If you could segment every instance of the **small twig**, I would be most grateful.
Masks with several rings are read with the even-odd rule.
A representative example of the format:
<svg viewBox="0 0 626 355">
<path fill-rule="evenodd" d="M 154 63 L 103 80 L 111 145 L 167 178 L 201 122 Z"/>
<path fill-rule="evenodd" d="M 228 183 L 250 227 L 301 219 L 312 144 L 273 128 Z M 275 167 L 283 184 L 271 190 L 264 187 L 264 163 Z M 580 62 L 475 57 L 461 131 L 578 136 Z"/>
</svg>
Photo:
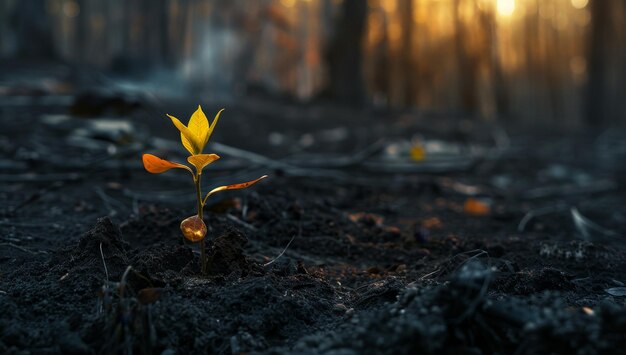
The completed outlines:
<svg viewBox="0 0 626 355">
<path fill-rule="evenodd" d="M 440 271 L 440 268 L 437 268 L 437 269 L 419 278 L 421 280 L 423 280 L 436 273 Z"/>
<path fill-rule="evenodd" d="M 13 243 L 5 242 L 4 243 L 0 243 L 0 246 L 7 246 L 12 247 L 19 250 L 33 255 L 40 254 L 47 254 L 47 252 L 45 251 L 33 251 L 17 245 Z"/>
<path fill-rule="evenodd" d="M 477 253 L 476 254 L 471 256 L 467 259 L 463 261 L 458 265 L 456 266 L 454 270 L 457 270 L 462 266 L 472 260 L 481 256 L 486 255 L 487 255 L 488 261 L 490 257 L 489 253 L 481 249 L 475 249 L 468 251 L 459 253 L 459 254 L 454 255 L 451 259 L 453 259 L 461 255 L 468 255 L 473 253 Z"/>
<path fill-rule="evenodd" d="M 227 214 L 226 217 L 232 221 L 239 224 L 244 227 L 252 231 L 257 231 L 258 229 L 254 226 L 248 223 L 241 220 L 235 216 L 231 214 Z"/>
<path fill-rule="evenodd" d="M 266 267 L 270 265 L 283 256 L 283 255 L 287 250 L 295 238 L 296 236 L 295 234 L 288 243 L 284 249 L 277 257 L 270 261 L 264 264 L 263 266 Z"/>
<path fill-rule="evenodd" d="M 293 241 L 296 237 L 296 236 L 301 237 L 302 235 L 302 221 L 300 220 L 298 224 L 298 234 L 293 236 L 286 246 L 278 256 L 264 265 L 265 266 L 267 266 L 271 264 L 281 257 L 287 250 Z"/>
<path fill-rule="evenodd" d="M 285 254 L 295 259 L 299 259 L 307 263 L 315 265 L 341 264 L 345 264 L 344 260 L 338 258 L 328 257 L 318 258 L 314 255 L 307 255 L 297 252 L 293 250 L 286 250 Z M 278 253 L 280 249 L 268 245 L 264 243 L 258 242 L 251 238 L 250 243 L 258 248 L 262 245 L 264 250 L 269 250 L 274 251 Z"/>
<path fill-rule="evenodd" d="M 573 195 L 580 196 L 584 194 L 590 194 L 610 191 L 615 189 L 619 186 L 614 182 L 610 180 L 600 180 L 581 185 L 579 184 L 564 184 L 552 186 L 548 186 L 531 189 L 525 192 L 522 198 L 530 200 L 531 199 L 537 199 L 562 196 L 568 196 Z"/>
<path fill-rule="evenodd" d="M 583 236 L 587 240 L 591 241 L 595 239 L 594 237 L 598 235 L 611 238 L 619 238 L 622 236 L 616 232 L 601 226 L 581 214 L 576 207 L 572 207 L 570 211 L 574 224 L 577 229 Z M 594 236 L 593 233 L 597 234 Z"/>
<path fill-rule="evenodd" d="M 534 218 L 548 214 L 563 211 L 570 207 L 564 204 L 558 204 L 558 205 L 543 207 L 538 209 L 532 210 L 526 213 L 518 225 L 518 232 L 524 232 L 528 223 Z"/>
<path fill-rule="evenodd" d="M 102 241 L 99 246 L 102 260 L 105 272 L 107 283 L 108 285 L 109 281 L 109 276 L 107 266 L 105 260 L 104 253 L 103 255 Z"/>
<path fill-rule="evenodd" d="M 119 284 L 119 291 L 120 299 L 123 299 L 124 295 L 124 291 L 126 287 L 126 280 L 130 271 L 132 270 L 132 266 L 129 265 L 124 272 Z"/>
</svg>

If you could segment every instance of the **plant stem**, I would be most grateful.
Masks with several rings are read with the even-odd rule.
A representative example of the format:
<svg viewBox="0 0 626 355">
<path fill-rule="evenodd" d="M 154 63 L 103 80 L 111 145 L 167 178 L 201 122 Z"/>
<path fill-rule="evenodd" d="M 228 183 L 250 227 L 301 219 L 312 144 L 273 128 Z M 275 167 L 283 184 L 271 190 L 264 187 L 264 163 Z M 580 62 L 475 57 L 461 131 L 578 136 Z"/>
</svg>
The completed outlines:
<svg viewBox="0 0 626 355">
<path fill-rule="evenodd" d="M 203 221 L 203 209 L 204 205 L 202 200 L 201 191 L 201 175 L 199 172 L 194 175 L 194 181 L 196 189 L 197 201 L 197 210 L 198 208 L 197 216 Z M 201 261 L 201 273 L 204 274 L 206 273 L 206 251 L 205 242 L 204 238 L 200 241 Z"/>
</svg>

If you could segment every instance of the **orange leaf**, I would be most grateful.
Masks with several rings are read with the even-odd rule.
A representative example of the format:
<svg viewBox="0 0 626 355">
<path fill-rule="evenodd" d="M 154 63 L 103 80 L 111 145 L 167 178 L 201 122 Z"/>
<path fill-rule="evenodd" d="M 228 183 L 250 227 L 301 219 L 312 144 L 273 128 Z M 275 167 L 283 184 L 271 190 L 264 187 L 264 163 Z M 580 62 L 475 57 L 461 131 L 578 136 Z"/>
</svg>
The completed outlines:
<svg viewBox="0 0 626 355">
<path fill-rule="evenodd" d="M 484 216 L 489 214 L 491 210 L 489 204 L 480 200 L 473 198 L 468 198 L 464 204 L 464 209 L 465 213 L 476 216 Z"/>
<path fill-rule="evenodd" d="M 258 182 L 259 181 L 268 177 L 269 176 L 265 175 L 257 179 L 250 181 L 242 183 L 220 186 L 209 191 L 203 201 L 203 205 L 205 203 L 209 196 L 220 191 L 246 188 Z"/>
<path fill-rule="evenodd" d="M 142 159 L 144 167 L 148 172 L 156 174 L 158 173 L 162 173 L 169 170 L 173 168 L 178 168 L 185 169 L 193 173 L 190 168 L 182 164 L 176 163 L 162 159 L 156 156 L 149 154 L 143 154 Z"/>
<path fill-rule="evenodd" d="M 189 163 L 195 166 L 199 174 L 200 174 L 204 167 L 216 160 L 220 158 L 218 155 L 214 154 L 199 154 L 197 155 L 193 155 L 188 157 L 187 160 Z"/>
</svg>

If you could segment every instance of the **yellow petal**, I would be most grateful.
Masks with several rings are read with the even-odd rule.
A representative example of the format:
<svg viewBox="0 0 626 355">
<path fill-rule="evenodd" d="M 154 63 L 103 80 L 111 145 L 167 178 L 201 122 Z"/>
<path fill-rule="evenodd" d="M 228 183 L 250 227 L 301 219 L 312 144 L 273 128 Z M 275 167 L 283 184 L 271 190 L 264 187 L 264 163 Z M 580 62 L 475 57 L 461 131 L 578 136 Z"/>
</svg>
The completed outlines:
<svg viewBox="0 0 626 355">
<path fill-rule="evenodd" d="M 197 136 L 190 130 L 179 120 L 175 117 L 168 114 L 167 115 L 175 126 L 181 133 L 181 141 L 184 147 L 192 154 L 197 154 L 201 153 L 201 142 L 199 142 Z"/>
<path fill-rule="evenodd" d="M 413 145 L 410 150 L 410 154 L 411 158 L 415 161 L 422 161 L 425 159 L 426 155 L 426 150 L 420 145 Z"/>
<path fill-rule="evenodd" d="M 203 221 L 199 216 L 196 215 L 189 217 L 182 221 L 180 227 L 184 237 L 192 242 L 197 242 L 202 240 L 205 236 L 207 232 L 207 228 L 205 223 Z"/>
<path fill-rule="evenodd" d="M 190 131 L 196 136 L 198 140 L 200 150 L 199 154 L 203 150 L 205 145 L 208 140 L 209 132 L 209 124 L 206 116 L 199 105 L 197 110 L 193 114 L 190 119 L 187 126 Z"/>
<path fill-rule="evenodd" d="M 193 155 L 188 157 L 187 160 L 190 164 L 194 165 L 200 174 L 204 167 L 216 160 L 220 158 L 218 155 L 214 154 L 199 154 L 197 155 Z"/>
<path fill-rule="evenodd" d="M 246 188 L 258 182 L 259 181 L 268 177 L 269 176 L 265 175 L 257 179 L 250 181 L 241 183 L 222 186 L 215 188 L 208 192 L 203 201 L 203 203 L 205 203 L 209 196 L 220 191 Z"/>
<path fill-rule="evenodd" d="M 190 168 L 182 164 L 176 163 L 162 159 L 156 156 L 149 154 L 143 154 L 142 159 L 144 167 L 148 172 L 157 174 L 158 173 L 162 173 L 169 170 L 173 168 L 178 168 L 185 169 L 192 172 Z"/>
<path fill-rule="evenodd" d="M 221 114 L 224 110 L 225 109 L 221 109 L 215 116 L 212 123 L 210 124 L 207 136 L 206 137 L 205 144 L 207 143 L 216 125 L 219 120 Z"/>
</svg>

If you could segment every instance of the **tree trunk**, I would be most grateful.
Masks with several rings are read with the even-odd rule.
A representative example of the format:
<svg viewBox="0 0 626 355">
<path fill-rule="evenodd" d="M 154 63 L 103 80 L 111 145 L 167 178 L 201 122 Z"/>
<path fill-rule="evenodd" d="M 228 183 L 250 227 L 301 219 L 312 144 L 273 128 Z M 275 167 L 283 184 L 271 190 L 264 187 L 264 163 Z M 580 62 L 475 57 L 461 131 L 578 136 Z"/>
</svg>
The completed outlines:
<svg viewBox="0 0 626 355">
<path fill-rule="evenodd" d="M 170 24 L 170 4 L 169 0 L 163 0 L 158 2 L 157 9 L 157 15 L 159 19 L 159 23 L 157 25 L 159 29 L 159 45 L 160 59 L 162 63 L 165 67 L 173 67 L 174 63 L 171 54 L 170 41 L 170 30 L 169 32 Z"/>
<path fill-rule="evenodd" d="M 453 11 L 455 34 L 454 39 L 457 56 L 459 89 L 461 102 L 461 108 L 466 112 L 475 113 L 478 101 L 477 95 L 476 78 L 477 72 L 476 63 L 473 57 L 469 55 L 465 47 L 465 41 L 463 35 L 465 30 L 460 17 L 459 8 L 461 4 L 460 0 L 453 1 Z"/>
<path fill-rule="evenodd" d="M 491 75 L 493 100 L 495 105 L 495 117 L 498 118 L 510 116 L 510 100 L 508 90 L 500 61 L 496 23 L 496 13 L 495 4 L 480 12 L 480 20 L 486 34 L 486 42 L 488 46 L 488 58 Z"/>
<path fill-rule="evenodd" d="M 413 0 L 406 0 L 401 2 L 402 20 L 402 46 L 402 59 L 404 76 L 403 105 L 410 106 L 416 101 L 415 69 L 413 66 L 413 35 L 414 25 L 413 17 L 414 7 Z"/>
<path fill-rule="evenodd" d="M 47 1 L 17 1 L 11 22 L 15 30 L 16 43 L 15 54 L 18 58 L 34 59 L 36 60 L 41 59 L 48 60 L 57 58 L 57 53 L 54 47 L 52 25 L 47 9 Z"/>
<path fill-rule="evenodd" d="M 389 105 L 390 87 L 390 50 L 387 15 L 381 11 L 380 15 L 383 23 L 382 28 L 382 33 L 380 41 L 377 43 L 374 51 L 373 80 L 373 92 L 376 96 L 383 97 L 385 104 Z"/>
<path fill-rule="evenodd" d="M 74 29 L 74 53 L 79 63 L 83 64 L 87 61 L 88 53 L 88 45 L 87 38 L 89 38 L 89 30 L 88 11 L 85 0 L 77 0 L 76 3 L 79 8 L 79 12 L 76 18 L 76 26 Z"/>
<path fill-rule="evenodd" d="M 363 102 L 365 97 L 362 72 L 362 40 L 365 30 L 367 11 L 367 1 L 359 0 L 344 0 L 341 13 L 337 21 L 333 35 L 325 54 L 328 71 L 328 79 L 327 92 L 330 97 L 338 101 L 350 104 L 358 104 Z"/>
<path fill-rule="evenodd" d="M 610 4 L 612 3 L 607 0 L 592 0 L 590 3 L 591 17 L 591 28 L 589 37 L 588 54 L 588 81 L 586 89 L 586 101 L 585 120 L 587 125 L 592 126 L 600 126 L 607 123 L 606 94 L 606 64 L 605 60 L 608 55 L 608 45 L 610 33 Z"/>
</svg>

